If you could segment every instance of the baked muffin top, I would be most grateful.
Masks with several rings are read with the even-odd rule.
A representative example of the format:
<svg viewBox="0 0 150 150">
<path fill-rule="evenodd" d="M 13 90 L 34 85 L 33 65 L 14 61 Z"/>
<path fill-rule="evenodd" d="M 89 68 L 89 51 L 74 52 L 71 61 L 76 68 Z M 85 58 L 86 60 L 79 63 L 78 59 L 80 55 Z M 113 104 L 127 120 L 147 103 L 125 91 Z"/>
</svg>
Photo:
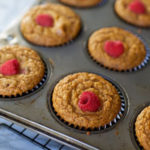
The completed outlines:
<svg viewBox="0 0 150 150">
<path fill-rule="evenodd" d="M 62 45 L 67 42 L 75 38 L 79 32 L 81 27 L 81 23 L 79 17 L 74 11 L 67 7 L 59 4 L 47 3 L 47 4 L 35 6 L 28 11 L 22 19 L 21 24 L 21 31 L 24 37 L 29 41 L 34 44 L 44 46 L 53 46 Z"/>
<path fill-rule="evenodd" d="M 141 41 L 141 40 L 131 33 L 123 29 L 116 27 L 106 27 L 108 28 L 103 28 L 96 31 L 90 36 L 88 43 L 88 49 L 89 53 L 92 57 L 95 60 L 106 67 L 112 69 L 121 71 L 131 69 L 141 64 L 142 62 L 145 58 L 146 54 L 146 50 L 144 45 Z"/>
<path fill-rule="evenodd" d="M 148 0 L 116 0 L 115 5 L 115 10 L 118 15 L 123 19 L 129 23 L 139 26 L 144 27 L 150 27 L 150 1 Z"/>
<path fill-rule="evenodd" d="M 41 80 L 43 77 L 45 68 L 43 62 L 38 54 L 34 51 L 32 49 L 17 45 L 18 46 L 7 46 L 0 48 L 0 95 L 5 96 L 16 96 L 17 94 L 22 95 L 23 93 L 28 91 L 35 87 Z"/>
<path fill-rule="evenodd" d="M 145 150 L 150 150 L 150 106 L 147 107 L 139 114 L 135 123 L 135 127 L 136 135 L 140 144 L 144 149 Z"/>
<path fill-rule="evenodd" d="M 72 6 L 81 7 L 90 7 L 96 5 L 102 1 L 103 0 L 59 0 L 59 1 Z"/>
<path fill-rule="evenodd" d="M 113 85 L 98 75 L 90 73 L 82 72 L 81 73 L 77 73 L 68 75 L 58 82 L 54 89 L 52 97 L 52 101 L 54 109 L 57 113 L 58 117 L 59 116 L 70 124 L 73 124 L 76 128 L 76 126 L 88 128 L 93 128 L 103 126 L 107 124 L 111 121 L 116 117 L 120 110 L 121 106 L 120 96 L 118 95 L 117 91 Z"/>
</svg>

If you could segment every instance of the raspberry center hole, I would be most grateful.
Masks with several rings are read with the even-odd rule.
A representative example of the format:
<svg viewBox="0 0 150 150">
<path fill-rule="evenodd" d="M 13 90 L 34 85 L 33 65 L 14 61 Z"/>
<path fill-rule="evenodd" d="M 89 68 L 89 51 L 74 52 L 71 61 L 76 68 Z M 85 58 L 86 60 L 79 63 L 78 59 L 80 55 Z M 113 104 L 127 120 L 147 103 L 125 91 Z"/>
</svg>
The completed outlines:
<svg viewBox="0 0 150 150">
<path fill-rule="evenodd" d="M 99 109 L 100 105 L 100 100 L 96 94 L 92 92 L 88 91 L 84 91 L 86 92 L 81 93 L 81 96 L 80 94 L 78 105 L 79 107 L 82 111 L 95 112 Z"/>
<path fill-rule="evenodd" d="M 81 104 L 87 104 L 88 100 L 87 97 L 85 100 L 84 98 L 81 102 Z"/>
</svg>

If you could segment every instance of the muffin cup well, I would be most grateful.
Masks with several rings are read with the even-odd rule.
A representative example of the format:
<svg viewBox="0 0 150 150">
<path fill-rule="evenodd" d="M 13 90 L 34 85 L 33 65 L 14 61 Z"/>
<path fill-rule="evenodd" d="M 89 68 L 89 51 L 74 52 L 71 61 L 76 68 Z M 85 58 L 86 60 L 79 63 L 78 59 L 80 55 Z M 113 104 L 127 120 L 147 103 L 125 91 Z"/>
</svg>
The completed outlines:
<svg viewBox="0 0 150 150">
<path fill-rule="evenodd" d="M 0 95 L 0 101 L 10 101 L 21 100 L 21 99 L 36 93 L 44 86 L 47 81 L 49 73 L 50 72 L 47 65 L 46 61 L 42 59 L 44 64 L 45 69 L 43 77 L 39 83 L 34 87 L 32 89 L 25 92 L 20 95 L 21 94 L 17 94 L 15 97 L 14 95 L 10 96 L 6 96 Z"/>
<path fill-rule="evenodd" d="M 150 103 L 145 103 L 147 104 L 144 104 L 136 108 L 135 112 L 132 117 L 130 123 L 129 127 L 130 131 L 130 134 L 131 140 L 133 144 L 137 150 L 144 150 L 144 149 L 140 144 L 136 135 L 135 128 L 135 123 L 138 116 L 143 110 L 145 108 L 149 106 L 150 106 Z"/>
<path fill-rule="evenodd" d="M 69 7 L 77 8 L 82 9 L 87 9 L 91 8 L 100 7 L 104 5 L 106 5 L 104 4 L 108 1 L 106 0 L 101 0 L 98 4 L 90 6 L 77 6 L 71 5 L 64 3 L 59 0 L 58 0 L 59 2 Z"/>
<path fill-rule="evenodd" d="M 88 135 L 88 132 L 93 133 L 102 133 L 111 129 L 115 127 L 116 124 L 124 118 L 127 112 L 128 108 L 128 104 L 127 97 L 124 91 L 123 90 L 117 83 L 106 77 L 101 75 L 104 79 L 110 82 L 116 89 L 120 97 L 121 102 L 121 106 L 120 110 L 114 119 L 107 124 L 106 125 L 94 128 L 88 128 L 76 126 L 73 124 L 71 124 L 60 117 L 55 110 L 53 106 L 52 98 L 53 90 L 48 97 L 48 108 L 54 119 L 63 126 L 73 131 L 83 133 L 87 133 Z M 55 88 L 55 85 L 59 82 L 57 81 L 54 86 Z M 63 78 L 62 76 L 61 80 Z"/>
<path fill-rule="evenodd" d="M 138 38 L 140 39 L 138 40 L 142 40 L 141 41 L 144 45 L 145 46 L 146 54 L 145 58 L 141 63 L 141 64 L 133 68 L 125 70 L 119 70 L 112 68 L 106 66 L 102 64 L 93 58 L 90 54 L 88 49 L 88 45 L 89 37 L 92 35 L 93 31 L 88 38 L 87 42 L 86 43 L 86 50 L 91 59 L 97 64 L 101 66 L 101 67 L 105 67 L 104 68 L 112 71 L 121 72 L 135 72 L 144 68 L 148 63 L 150 59 L 150 49 L 147 43 L 143 37 L 142 37 L 138 34 L 127 29 L 124 29 L 127 31 L 133 34 Z"/>
</svg>

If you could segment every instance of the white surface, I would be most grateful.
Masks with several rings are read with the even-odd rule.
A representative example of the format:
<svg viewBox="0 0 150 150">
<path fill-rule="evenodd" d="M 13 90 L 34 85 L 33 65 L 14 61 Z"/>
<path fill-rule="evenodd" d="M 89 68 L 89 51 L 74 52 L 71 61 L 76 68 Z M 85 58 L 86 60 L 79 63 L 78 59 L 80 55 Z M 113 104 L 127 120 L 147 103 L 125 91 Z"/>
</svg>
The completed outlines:
<svg viewBox="0 0 150 150">
<path fill-rule="evenodd" d="M 27 9 L 30 5 L 32 5 L 35 0 L 0 0 L 0 33 L 6 29 L 17 17 L 21 15 L 22 12 L 23 14 L 23 11 Z"/>
</svg>

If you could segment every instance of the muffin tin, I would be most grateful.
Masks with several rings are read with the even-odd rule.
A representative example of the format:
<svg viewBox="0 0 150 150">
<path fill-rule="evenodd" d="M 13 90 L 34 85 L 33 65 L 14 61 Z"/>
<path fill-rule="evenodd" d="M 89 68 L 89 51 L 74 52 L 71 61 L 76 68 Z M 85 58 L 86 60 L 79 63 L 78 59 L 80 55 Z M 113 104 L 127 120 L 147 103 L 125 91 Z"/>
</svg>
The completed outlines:
<svg viewBox="0 0 150 150">
<path fill-rule="evenodd" d="M 47 78 L 45 83 L 34 93 L 21 97 L 16 97 L 12 99 L 8 98 L 0 98 L 0 115 L 15 122 L 16 122 L 58 141 L 76 149 L 87 149 L 94 150 L 98 149 L 103 150 L 124 150 L 128 149 L 133 150 L 141 149 L 139 145 L 135 145 L 136 141 L 134 133 L 134 126 L 130 124 L 132 119 L 134 123 L 133 116 L 138 108 L 149 102 L 150 92 L 150 82 L 149 78 L 150 74 L 150 67 L 149 62 L 145 67 L 133 72 L 118 72 L 109 70 L 96 64 L 89 56 L 86 46 L 89 36 L 93 31 L 106 26 L 116 26 L 127 29 L 136 33 L 140 36 L 145 39 L 146 43 L 150 46 L 150 29 L 144 29 L 132 26 L 119 19 L 116 15 L 113 8 L 115 0 L 107 0 L 101 5 L 95 7 L 83 9 L 77 8 L 73 8 L 74 11 L 81 16 L 83 28 L 79 36 L 74 40 L 66 45 L 57 47 L 47 48 L 30 44 L 23 38 L 20 32 L 20 18 L 5 32 L 0 35 L 0 45 L 17 44 L 23 45 L 31 48 L 42 54 L 42 57 L 47 67 Z M 58 121 L 51 112 L 49 106 L 51 95 L 53 88 L 59 79 L 68 74 L 74 72 L 90 72 L 98 74 L 111 81 L 116 85 L 117 85 L 123 94 L 126 104 L 125 115 L 114 127 L 107 131 L 92 133 L 94 132 L 78 132 L 77 129 L 70 129 Z M 42 3 L 47 1 L 59 3 L 57 0 L 43 0 Z M 149 49 L 146 55 L 150 55 Z M 35 2 L 40 4 L 40 0 Z"/>
</svg>

